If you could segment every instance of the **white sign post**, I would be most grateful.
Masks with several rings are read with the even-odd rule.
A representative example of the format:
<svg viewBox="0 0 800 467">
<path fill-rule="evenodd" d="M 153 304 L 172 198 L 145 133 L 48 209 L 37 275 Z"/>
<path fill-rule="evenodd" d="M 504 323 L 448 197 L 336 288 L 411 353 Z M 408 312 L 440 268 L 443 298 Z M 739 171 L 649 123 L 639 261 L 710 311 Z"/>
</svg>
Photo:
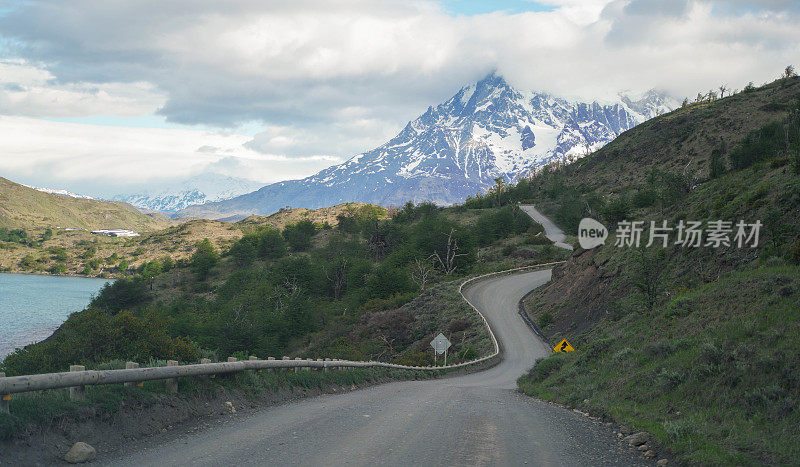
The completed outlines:
<svg viewBox="0 0 800 467">
<path fill-rule="evenodd" d="M 432 340 L 430 345 L 434 348 L 435 363 L 436 361 L 436 356 L 440 354 L 444 353 L 444 365 L 447 366 L 447 349 L 451 346 L 451 342 L 441 333 L 440 333 Z"/>
</svg>

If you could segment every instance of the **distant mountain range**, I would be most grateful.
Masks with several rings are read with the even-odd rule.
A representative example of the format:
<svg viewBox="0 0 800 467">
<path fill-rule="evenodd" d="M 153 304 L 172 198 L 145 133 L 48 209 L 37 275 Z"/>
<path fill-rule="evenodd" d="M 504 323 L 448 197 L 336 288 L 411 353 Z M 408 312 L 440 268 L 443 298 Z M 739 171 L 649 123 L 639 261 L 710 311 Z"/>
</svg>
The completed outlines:
<svg viewBox="0 0 800 467">
<path fill-rule="evenodd" d="M 491 74 L 475 84 L 462 88 L 453 97 L 410 122 L 398 135 L 385 144 L 304 179 L 279 182 L 227 200 L 206 203 L 181 209 L 176 215 L 213 218 L 240 217 L 252 214 L 268 214 L 285 207 L 316 208 L 346 202 L 365 202 L 387 206 L 401 205 L 410 200 L 415 202 L 430 201 L 440 204 L 452 204 L 491 187 L 498 176 L 511 183 L 533 168 L 571 155 L 582 156 L 608 143 L 621 133 L 654 116 L 670 111 L 679 105 L 675 99 L 654 90 L 636 98 L 625 95 L 610 103 L 574 102 L 544 93 L 514 90 L 501 76 Z"/>
<path fill-rule="evenodd" d="M 263 186 L 263 184 L 249 180 L 214 173 L 206 172 L 187 179 L 175 187 L 132 194 L 115 195 L 112 199 L 125 202 L 143 209 L 170 213 L 178 211 L 192 205 L 199 205 L 209 202 L 225 200 L 244 194 L 252 192 Z"/>
</svg>

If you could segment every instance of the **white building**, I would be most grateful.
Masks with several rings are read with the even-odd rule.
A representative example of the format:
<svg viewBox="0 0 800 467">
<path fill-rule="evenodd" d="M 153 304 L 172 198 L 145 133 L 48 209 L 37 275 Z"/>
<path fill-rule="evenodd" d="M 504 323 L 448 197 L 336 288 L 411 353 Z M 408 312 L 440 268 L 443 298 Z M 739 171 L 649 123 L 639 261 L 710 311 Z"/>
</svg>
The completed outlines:
<svg viewBox="0 0 800 467">
<path fill-rule="evenodd" d="M 130 230 L 122 229 L 102 229 L 98 230 L 91 231 L 92 234 L 103 235 L 113 237 L 132 237 L 139 236 L 139 234 Z"/>
</svg>

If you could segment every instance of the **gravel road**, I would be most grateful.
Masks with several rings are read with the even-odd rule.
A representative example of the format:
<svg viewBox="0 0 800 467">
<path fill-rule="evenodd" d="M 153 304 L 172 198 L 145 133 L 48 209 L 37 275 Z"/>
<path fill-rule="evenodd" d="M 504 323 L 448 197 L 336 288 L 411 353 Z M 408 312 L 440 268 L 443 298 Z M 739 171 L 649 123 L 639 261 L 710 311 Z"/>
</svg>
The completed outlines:
<svg viewBox="0 0 800 467">
<path fill-rule="evenodd" d="M 542 214 L 532 205 L 520 205 L 520 208 L 531 217 L 535 221 L 543 226 L 545 235 L 547 238 L 554 242 L 557 247 L 573 250 L 573 246 L 569 244 L 565 243 L 566 237 L 563 231 L 548 218 Z"/>
<path fill-rule="evenodd" d="M 457 465 L 643 465 L 649 462 L 619 442 L 611 429 L 584 416 L 517 393 L 515 380 L 550 351 L 526 326 L 517 313 L 518 302 L 526 293 L 550 280 L 550 270 L 499 277 L 479 282 L 465 292 L 468 299 L 486 315 L 505 351 L 503 362 L 491 369 L 463 376 L 433 380 L 390 383 L 343 394 L 323 396 L 227 417 L 224 421 L 191 433 L 157 438 L 134 445 L 115 459 L 99 459 L 104 463 L 123 465 Z"/>
</svg>

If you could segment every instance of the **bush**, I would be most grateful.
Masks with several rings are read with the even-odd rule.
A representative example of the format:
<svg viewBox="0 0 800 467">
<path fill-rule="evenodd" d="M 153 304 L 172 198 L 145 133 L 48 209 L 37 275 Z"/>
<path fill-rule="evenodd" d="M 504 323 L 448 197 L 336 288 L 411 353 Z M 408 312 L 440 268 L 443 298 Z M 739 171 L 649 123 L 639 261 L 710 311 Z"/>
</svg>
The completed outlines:
<svg viewBox="0 0 800 467">
<path fill-rule="evenodd" d="M 577 233 L 579 223 L 584 216 L 584 204 L 579 196 L 576 195 L 563 198 L 559 206 L 554 215 L 554 220 L 568 233 Z"/>
<path fill-rule="evenodd" d="M 286 225 L 283 231 L 283 236 L 293 251 L 306 251 L 311 245 L 311 240 L 316 231 L 316 228 L 311 220 L 305 219 L 295 224 Z"/>
<path fill-rule="evenodd" d="M 551 245 L 552 241 L 543 235 L 529 235 L 525 238 L 524 243 L 530 245 Z"/>
<path fill-rule="evenodd" d="M 198 243 L 195 251 L 191 259 L 191 268 L 199 280 L 203 280 L 207 278 L 211 270 L 219 262 L 219 256 L 216 250 L 207 237 L 204 240 Z"/>
<path fill-rule="evenodd" d="M 603 218 L 610 224 L 614 225 L 621 221 L 629 219 L 630 213 L 630 204 L 625 196 L 620 195 L 606 205 L 602 212 Z"/>
<path fill-rule="evenodd" d="M 544 380 L 562 367 L 564 362 L 562 356 L 558 354 L 551 355 L 552 356 L 539 360 L 529 372 L 529 376 L 533 382 L 540 382 Z"/>
<path fill-rule="evenodd" d="M 508 205 L 498 210 L 490 211 L 480 216 L 476 223 L 475 230 L 478 241 L 480 245 L 488 245 L 498 239 L 503 238 L 511 234 L 519 234 L 524 233 L 530 229 L 534 224 L 528 215 L 521 211 L 520 207 Z"/>
<path fill-rule="evenodd" d="M 540 316 L 538 320 L 538 325 L 539 329 L 543 329 L 553 322 L 553 317 L 551 313 L 546 312 L 541 315 Z"/>
<path fill-rule="evenodd" d="M 50 273 L 55 274 L 65 274 L 66 272 L 66 265 L 63 263 L 56 263 L 51 266 L 48 270 Z"/>
<path fill-rule="evenodd" d="M 136 305 L 144 301 L 147 297 L 146 288 L 144 282 L 139 278 L 131 278 L 129 279 L 119 279 L 113 282 L 105 284 L 99 293 L 90 303 L 90 307 L 97 308 L 109 313 L 116 313 L 122 310 Z"/>
<path fill-rule="evenodd" d="M 726 145 L 723 143 L 712 151 L 709 162 L 709 178 L 717 178 L 725 173 L 726 169 L 724 159 L 724 157 L 727 151 Z"/>
<path fill-rule="evenodd" d="M 248 265 L 257 258 L 276 259 L 283 257 L 287 251 L 287 242 L 278 230 L 270 228 L 265 228 L 253 233 L 247 234 L 233 245 L 229 251 L 229 253 L 240 266 L 244 266 Z"/>
<path fill-rule="evenodd" d="M 97 308 L 90 308 L 80 313 L 73 313 L 49 340 L 17 350 L 6 358 L 3 363 L 5 370 L 11 375 L 64 371 L 72 364 L 93 362 L 100 356 L 105 359 L 144 360 L 148 358 L 163 359 L 176 359 L 180 361 L 196 361 L 200 355 L 196 346 L 186 339 L 172 338 L 167 334 L 165 323 L 145 317 L 137 317 L 127 311 L 112 315 Z"/>
<path fill-rule="evenodd" d="M 644 208 L 649 207 L 654 205 L 657 200 L 658 195 L 654 189 L 647 187 L 641 188 L 634 194 L 632 201 L 634 207 L 639 208 Z"/>
</svg>

